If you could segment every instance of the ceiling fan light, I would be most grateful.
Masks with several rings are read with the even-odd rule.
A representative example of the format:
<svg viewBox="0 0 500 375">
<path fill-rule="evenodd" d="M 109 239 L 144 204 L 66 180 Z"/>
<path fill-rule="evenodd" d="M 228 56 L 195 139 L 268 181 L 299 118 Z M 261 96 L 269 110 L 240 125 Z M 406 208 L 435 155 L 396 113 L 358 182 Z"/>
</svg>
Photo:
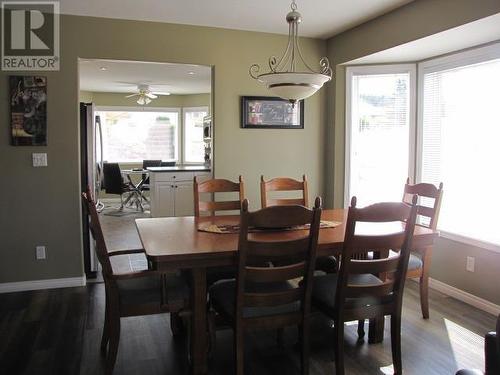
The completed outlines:
<svg viewBox="0 0 500 375">
<path fill-rule="evenodd" d="M 145 97 L 140 96 L 138 100 L 137 99 L 137 104 L 142 105 L 146 104 L 146 102 L 144 98 Z"/>
</svg>

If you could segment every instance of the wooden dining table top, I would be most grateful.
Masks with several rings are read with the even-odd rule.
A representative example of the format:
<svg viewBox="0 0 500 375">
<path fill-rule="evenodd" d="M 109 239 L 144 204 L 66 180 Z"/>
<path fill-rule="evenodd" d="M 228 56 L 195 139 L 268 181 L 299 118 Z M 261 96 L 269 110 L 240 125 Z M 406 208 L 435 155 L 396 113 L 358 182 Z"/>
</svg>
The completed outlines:
<svg viewBox="0 0 500 375">
<path fill-rule="evenodd" d="M 185 217 L 141 218 L 135 220 L 140 238 L 148 260 L 154 263 L 183 263 L 219 260 L 223 264 L 234 262 L 238 246 L 238 233 L 212 233 L 198 230 L 200 226 L 214 225 L 232 225 L 239 224 L 240 215 L 221 215 L 223 216 Z M 320 229 L 318 244 L 318 256 L 333 255 L 341 252 L 344 239 L 347 209 L 331 209 L 322 211 L 321 220 L 341 222 L 337 227 Z M 280 241 L 302 237 L 307 233 L 303 230 L 278 230 L 253 233 L 248 234 L 256 239 L 271 241 Z M 371 224 L 364 226 L 359 223 L 356 232 L 360 230 L 362 234 L 390 233 L 400 231 L 405 226 L 401 221 L 389 224 Z M 414 247 L 431 245 L 438 233 L 431 229 L 417 225 L 414 234 Z"/>
</svg>

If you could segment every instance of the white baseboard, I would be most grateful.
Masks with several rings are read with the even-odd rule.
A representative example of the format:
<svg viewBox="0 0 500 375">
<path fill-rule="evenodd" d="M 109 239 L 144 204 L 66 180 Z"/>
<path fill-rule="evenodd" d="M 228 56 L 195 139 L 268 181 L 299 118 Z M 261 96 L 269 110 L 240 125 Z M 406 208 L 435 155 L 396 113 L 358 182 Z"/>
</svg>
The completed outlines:
<svg viewBox="0 0 500 375">
<path fill-rule="evenodd" d="M 500 314 L 500 305 L 498 305 L 457 288 L 432 278 L 429 278 L 429 287 L 442 293 L 449 296 L 468 304 L 472 306 L 496 316 Z"/>
<path fill-rule="evenodd" d="M 86 279 L 85 275 L 80 277 L 66 278 L 55 279 L 35 280 L 18 282 L 4 283 L 0 283 L 0 293 L 5 293 L 25 291 L 47 289 L 62 288 L 71 287 L 86 286 Z"/>
</svg>

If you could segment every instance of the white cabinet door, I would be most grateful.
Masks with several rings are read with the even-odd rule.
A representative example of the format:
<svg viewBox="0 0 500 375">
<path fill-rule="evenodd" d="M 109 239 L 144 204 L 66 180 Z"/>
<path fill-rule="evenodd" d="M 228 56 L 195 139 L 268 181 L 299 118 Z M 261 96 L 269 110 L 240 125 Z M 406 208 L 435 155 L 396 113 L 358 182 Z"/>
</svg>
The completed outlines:
<svg viewBox="0 0 500 375">
<path fill-rule="evenodd" d="M 175 216 L 194 216 L 194 206 L 193 199 L 194 201 L 193 190 L 193 185 L 192 181 L 188 181 L 184 182 L 179 182 L 175 183 Z"/>
<path fill-rule="evenodd" d="M 174 216 L 175 212 L 175 187 L 174 183 L 168 182 L 161 182 L 163 183 L 158 183 L 154 186 L 155 192 L 154 203 L 152 199 L 151 206 L 151 217 L 163 217 Z"/>
</svg>

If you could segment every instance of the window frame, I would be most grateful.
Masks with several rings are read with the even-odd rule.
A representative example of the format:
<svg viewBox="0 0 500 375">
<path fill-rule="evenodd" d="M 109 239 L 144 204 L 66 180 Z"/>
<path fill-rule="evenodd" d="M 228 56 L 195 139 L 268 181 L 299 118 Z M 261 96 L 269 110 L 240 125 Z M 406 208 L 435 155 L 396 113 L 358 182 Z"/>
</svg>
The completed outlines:
<svg viewBox="0 0 500 375">
<path fill-rule="evenodd" d="M 408 73 L 410 78 L 409 117 L 409 121 L 408 176 L 413 177 L 415 173 L 416 131 L 416 120 L 417 68 L 416 64 L 388 64 L 384 65 L 370 65 L 346 66 L 345 127 L 345 140 L 344 193 L 344 208 L 349 207 L 351 198 L 350 187 L 351 161 L 351 155 L 352 141 L 351 137 L 352 129 L 352 92 L 353 94 L 352 81 L 353 77 L 359 75 L 395 74 L 402 73 Z M 403 191 L 404 181 L 401 181 L 401 196 L 403 196 Z"/>
<path fill-rule="evenodd" d="M 415 170 L 415 181 L 421 182 L 423 162 L 423 144 L 424 82 L 424 76 L 427 74 L 476 64 L 500 58 L 500 43 L 496 42 L 488 45 L 457 52 L 444 56 L 425 60 L 417 64 L 418 75 L 417 92 L 418 90 L 417 103 L 417 130 L 415 157 L 416 161 Z M 440 236 L 455 241 L 470 245 L 495 252 L 500 254 L 500 245 L 455 233 L 447 231 L 440 230 Z M 446 186 L 444 186 L 444 194 L 446 194 Z"/>
<path fill-rule="evenodd" d="M 183 128 L 182 120 L 183 120 L 181 107 L 146 107 L 124 106 L 95 106 L 94 112 L 176 112 L 178 120 L 177 133 L 177 153 L 175 161 L 176 163 L 180 163 L 182 160 L 183 148 L 182 137 L 182 126 Z M 142 164 L 142 161 L 123 161 L 118 163 L 127 164 Z"/>
<path fill-rule="evenodd" d="M 190 112 L 205 111 L 207 112 L 207 117 L 209 114 L 209 106 L 192 106 L 190 107 L 182 107 L 182 153 L 182 164 L 187 165 L 203 165 L 205 161 L 197 162 L 190 162 L 186 161 L 186 122 L 185 120 L 186 112 Z"/>
</svg>

